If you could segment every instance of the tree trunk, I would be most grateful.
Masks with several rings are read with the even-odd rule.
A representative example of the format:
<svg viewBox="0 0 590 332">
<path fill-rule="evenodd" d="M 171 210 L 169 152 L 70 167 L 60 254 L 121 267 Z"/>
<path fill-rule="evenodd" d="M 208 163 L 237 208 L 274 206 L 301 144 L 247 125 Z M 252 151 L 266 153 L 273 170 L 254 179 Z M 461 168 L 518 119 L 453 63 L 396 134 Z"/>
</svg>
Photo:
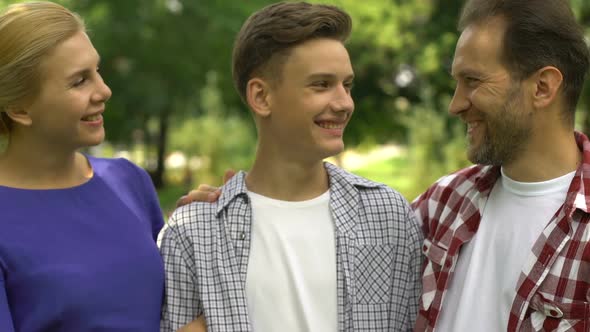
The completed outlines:
<svg viewBox="0 0 590 332">
<path fill-rule="evenodd" d="M 158 189 L 163 188 L 165 185 L 164 177 L 165 169 L 165 162 L 166 148 L 168 135 L 170 114 L 170 110 L 167 108 L 160 113 L 159 120 L 159 131 L 157 139 L 157 163 L 155 172 L 152 175 L 152 179 L 154 186 Z"/>
</svg>

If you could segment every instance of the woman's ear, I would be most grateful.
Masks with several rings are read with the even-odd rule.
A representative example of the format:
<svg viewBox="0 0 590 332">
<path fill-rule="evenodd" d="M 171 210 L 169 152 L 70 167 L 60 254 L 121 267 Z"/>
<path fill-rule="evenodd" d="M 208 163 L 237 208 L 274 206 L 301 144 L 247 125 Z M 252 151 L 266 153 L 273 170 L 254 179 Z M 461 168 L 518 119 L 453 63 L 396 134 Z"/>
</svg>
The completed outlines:
<svg viewBox="0 0 590 332">
<path fill-rule="evenodd" d="M 253 78 L 248 81 L 246 88 L 246 95 L 248 104 L 254 114 L 260 117 L 264 118 L 270 116 L 271 112 L 270 101 L 270 87 L 269 83 L 264 80 L 260 78 Z"/>
<path fill-rule="evenodd" d="M 5 109 L 5 113 L 6 115 L 12 122 L 17 123 L 24 126 L 30 126 L 32 123 L 32 119 L 29 113 L 24 107 L 20 106 L 7 106 Z"/>
<path fill-rule="evenodd" d="M 538 70 L 536 74 L 532 77 L 535 79 L 535 92 L 533 98 L 533 103 L 536 108 L 545 108 L 554 103 L 559 96 L 559 93 L 563 84 L 563 76 L 559 69 L 552 66 L 547 66 Z"/>
</svg>

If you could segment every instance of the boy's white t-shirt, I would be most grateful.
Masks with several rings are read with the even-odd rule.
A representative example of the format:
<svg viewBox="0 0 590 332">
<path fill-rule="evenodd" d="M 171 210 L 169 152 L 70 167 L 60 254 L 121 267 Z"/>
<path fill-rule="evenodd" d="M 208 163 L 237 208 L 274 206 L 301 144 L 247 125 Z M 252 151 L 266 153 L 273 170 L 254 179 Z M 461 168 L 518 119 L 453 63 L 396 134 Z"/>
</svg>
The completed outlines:
<svg viewBox="0 0 590 332">
<path fill-rule="evenodd" d="M 249 315 L 252 323 L 253 330 L 257 332 L 293 332 L 298 331 L 318 332 L 337 331 L 337 294 L 335 232 L 333 220 L 330 212 L 329 191 L 311 200 L 296 202 L 289 202 L 272 199 L 252 192 L 247 192 L 252 204 L 253 213 L 251 243 L 247 272 L 246 289 Z"/>
<path fill-rule="evenodd" d="M 563 204 L 575 172 L 570 173 L 558 178 L 543 182 L 531 183 L 518 182 L 509 178 L 503 173 L 495 185 L 485 206 L 479 228 L 473 239 L 461 249 L 453 278 L 443 301 L 441 316 L 435 330 L 443 332 L 468 332 L 506 331 L 511 307 L 516 294 L 516 285 L 522 269 L 532 252 L 533 245 L 554 215 Z"/>
</svg>

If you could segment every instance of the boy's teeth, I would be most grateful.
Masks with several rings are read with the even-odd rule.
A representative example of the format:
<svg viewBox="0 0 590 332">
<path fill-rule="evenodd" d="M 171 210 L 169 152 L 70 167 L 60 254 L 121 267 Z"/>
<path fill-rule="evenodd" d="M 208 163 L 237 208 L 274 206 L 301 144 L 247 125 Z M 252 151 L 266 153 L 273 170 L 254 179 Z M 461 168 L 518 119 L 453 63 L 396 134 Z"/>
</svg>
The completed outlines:
<svg viewBox="0 0 590 332">
<path fill-rule="evenodd" d="M 343 127 L 339 124 L 331 123 L 319 123 L 319 126 L 326 129 L 339 129 Z"/>
</svg>

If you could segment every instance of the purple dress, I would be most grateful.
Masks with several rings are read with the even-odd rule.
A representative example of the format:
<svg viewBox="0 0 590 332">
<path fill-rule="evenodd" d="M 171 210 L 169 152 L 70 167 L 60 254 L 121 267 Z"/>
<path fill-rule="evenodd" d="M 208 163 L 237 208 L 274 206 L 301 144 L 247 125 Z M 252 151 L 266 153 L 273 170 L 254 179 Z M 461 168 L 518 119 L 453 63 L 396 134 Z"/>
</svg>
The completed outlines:
<svg viewBox="0 0 590 332">
<path fill-rule="evenodd" d="M 94 177 L 83 185 L 66 189 L 35 190 L 17 189 L 0 186 L 0 332 L 76 331 L 159 331 L 159 326 L 164 280 L 163 264 L 155 242 L 158 233 L 163 225 L 163 218 L 151 180 L 145 171 L 124 159 L 105 159 L 88 157 L 94 171 Z"/>
</svg>

